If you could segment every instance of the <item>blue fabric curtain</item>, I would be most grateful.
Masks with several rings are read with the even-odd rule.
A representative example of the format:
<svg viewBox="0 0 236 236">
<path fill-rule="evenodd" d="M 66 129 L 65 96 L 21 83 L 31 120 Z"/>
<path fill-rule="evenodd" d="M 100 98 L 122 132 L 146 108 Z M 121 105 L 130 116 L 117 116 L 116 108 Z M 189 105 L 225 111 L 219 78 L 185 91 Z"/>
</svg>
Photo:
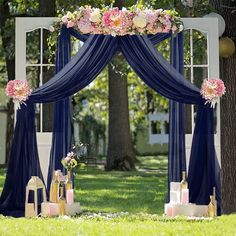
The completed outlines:
<svg viewBox="0 0 236 236">
<path fill-rule="evenodd" d="M 140 36 L 136 35 L 132 36 L 113 37 L 109 35 L 89 35 L 84 44 L 75 57 L 49 81 L 34 91 L 27 102 L 27 107 L 18 111 L 18 117 L 19 121 L 16 124 L 14 137 L 12 145 L 11 157 L 10 157 L 12 164 L 8 170 L 3 192 L 0 201 L 1 206 L 10 207 L 12 202 L 16 202 L 14 209 L 24 202 L 24 196 L 19 200 L 17 195 L 12 195 L 10 188 L 14 185 L 23 195 L 26 184 L 32 172 L 27 167 L 31 165 L 35 173 L 39 173 L 40 169 L 37 169 L 31 159 L 27 159 L 28 155 L 36 152 L 37 148 L 36 140 L 33 144 L 28 140 L 33 138 L 25 133 L 30 132 L 31 136 L 35 136 L 35 130 L 33 127 L 34 113 L 31 103 L 37 103 L 56 102 L 67 98 L 85 87 L 94 80 L 112 58 L 116 51 L 121 51 L 133 69 L 144 82 L 157 92 L 170 99 L 177 102 L 191 104 L 198 104 L 199 108 L 196 120 L 196 125 L 193 140 L 188 182 L 190 187 L 190 198 L 192 202 L 208 204 L 209 200 L 209 196 L 215 183 L 215 158 L 212 111 L 210 107 L 205 105 L 198 88 L 183 78 L 182 74 L 164 59 L 154 46 L 156 42 L 160 41 L 163 36 L 155 37 L 151 41 L 150 36 Z M 29 163 L 24 168 L 26 177 L 22 179 L 20 184 L 15 186 L 16 181 L 22 172 L 17 171 L 17 175 L 12 175 L 17 167 L 13 165 L 19 161 L 27 160 Z M 23 137 L 21 144 L 24 148 L 17 146 L 19 137 Z M 38 157 L 35 153 L 35 158 L 38 163 Z M 68 116 L 67 124 L 70 124 Z M 59 121 L 63 123 L 66 119 Z M 32 123 L 27 122 L 31 119 Z M 64 124 L 59 127 L 65 127 Z M 179 155 L 174 152 L 173 155 Z M 56 129 L 54 124 L 54 131 Z"/>
<path fill-rule="evenodd" d="M 67 153 L 71 150 L 72 134 L 72 119 L 71 104 L 71 100 L 69 96 L 63 99 L 55 102 L 54 110 L 53 133 L 49 165 L 48 170 L 47 183 L 47 187 L 48 193 L 50 189 L 50 185 L 52 178 L 53 171 L 60 169 L 65 172 L 61 162 L 62 157 L 65 157 Z M 68 63 L 71 57 L 71 47 L 70 32 L 64 27 L 63 27 L 59 36 L 58 37 L 58 44 L 56 56 L 56 74 Z"/>
<path fill-rule="evenodd" d="M 17 113 L 17 117 L 11 151 L 9 157 L 6 179 L 4 185 L 0 200 L 0 214 L 1 214 L 19 217 L 24 215 L 25 196 L 25 188 L 31 176 L 39 176 L 43 181 L 43 177 L 41 172 L 39 160 L 37 147 L 36 134 L 34 122 L 34 104 L 28 101 L 27 106 L 23 106 Z"/>
<path fill-rule="evenodd" d="M 190 201 L 199 204 L 208 204 L 210 194 L 212 194 L 214 185 L 217 189 L 217 193 L 220 193 L 219 184 L 219 178 L 216 178 L 215 167 L 217 162 L 214 144 L 213 111 L 213 109 L 208 105 L 204 105 L 205 101 L 201 97 L 199 89 L 188 81 L 183 78 L 183 75 L 167 62 L 162 56 L 154 47 L 149 39 L 145 36 L 133 36 L 129 37 L 123 37 L 121 40 L 121 48 L 123 53 L 127 60 L 139 77 L 157 92 L 173 101 L 188 104 L 197 104 L 198 108 L 194 132 L 190 159 L 188 180 L 190 192 Z M 169 145 L 177 147 L 172 141 L 176 142 L 178 139 L 170 139 Z M 181 150 L 176 149 L 172 156 L 178 156 L 181 151 Z M 217 196 L 218 203 L 220 200 L 219 196 Z M 184 163 L 182 163 L 182 168 L 184 168 Z M 182 145 L 179 146 L 181 149 Z"/>
<path fill-rule="evenodd" d="M 170 100 L 169 103 L 169 130 L 172 132 L 169 132 L 168 158 L 168 191 L 170 188 L 170 182 L 180 182 L 182 178 L 182 171 L 186 171 L 186 164 L 185 141 L 185 137 L 184 114 L 184 104 Z M 183 34 L 181 33 L 175 37 L 171 36 L 171 65 L 183 75 L 184 73 L 184 60 L 183 56 L 184 54 L 183 49 L 184 51 L 183 42 Z M 167 202 L 169 202 L 169 190 L 168 192 Z"/>
</svg>

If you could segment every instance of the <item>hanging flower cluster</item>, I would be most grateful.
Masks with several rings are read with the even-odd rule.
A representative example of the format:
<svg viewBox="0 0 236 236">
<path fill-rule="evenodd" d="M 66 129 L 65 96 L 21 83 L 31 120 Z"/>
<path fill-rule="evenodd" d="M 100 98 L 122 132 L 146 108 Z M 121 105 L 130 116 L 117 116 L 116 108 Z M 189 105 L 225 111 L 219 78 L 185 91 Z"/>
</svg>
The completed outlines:
<svg viewBox="0 0 236 236">
<path fill-rule="evenodd" d="M 18 109 L 22 103 L 25 104 L 24 102 L 26 101 L 31 94 L 32 90 L 31 90 L 29 85 L 27 81 L 28 80 L 10 80 L 7 85 L 6 90 L 6 95 L 12 98 L 14 103 L 16 104 L 17 108 Z"/>
<path fill-rule="evenodd" d="M 62 23 L 66 25 L 68 29 L 73 27 L 83 34 L 110 34 L 114 36 L 119 35 L 149 34 L 164 33 L 172 32 L 173 33 L 178 32 L 183 30 L 183 25 L 180 19 L 175 11 L 168 10 L 158 9 L 157 10 L 144 8 L 145 9 L 136 8 L 132 8 L 128 9 L 124 8 L 121 10 L 115 7 L 111 8 L 107 8 L 99 9 L 88 6 L 86 7 L 80 7 L 77 11 L 73 12 L 69 12 L 61 18 Z"/>
<path fill-rule="evenodd" d="M 62 165 L 69 171 L 72 169 L 77 166 L 76 155 L 74 152 L 69 152 L 66 157 L 61 160 Z"/>
<path fill-rule="evenodd" d="M 224 82 L 220 79 L 216 78 L 213 78 L 209 79 L 205 79 L 202 84 L 200 94 L 201 92 L 202 97 L 206 100 L 206 103 L 211 103 L 211 107 L 214 107 L 217 102 L 219 98 L 220 97 L 225 94 L 226 89 L 225 88 Z"/>
</svg>

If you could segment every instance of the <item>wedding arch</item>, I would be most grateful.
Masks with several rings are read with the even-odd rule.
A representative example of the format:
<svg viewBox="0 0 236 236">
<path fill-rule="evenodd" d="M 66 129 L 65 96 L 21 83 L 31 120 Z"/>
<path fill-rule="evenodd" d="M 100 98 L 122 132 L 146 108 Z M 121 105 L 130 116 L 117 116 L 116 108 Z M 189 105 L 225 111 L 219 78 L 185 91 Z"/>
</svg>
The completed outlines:
<svg viewBox="0 0 236 236">
<path fill-rule="evenodd" d="M 183 77 L 183 33 L 179 32 L 175 35 L 170 32 L 144 35 L 120 35 L 116 36 L 100 34 L 82 34 L 72 28 L 62 25 L 61 31 L 58 37 L 58 47 L 56 55 L 56 75 L 46 83 L 35 90 L 26 102 L 17 112 L 15 128 L 9 160 L 6 179 L 0 200 L 0 211 L 7 215 L 16 215 L 24 210 L 25 198 L 25 187 L 31 176 L 36 175 L 43 179 L 39 162 L 35 126 L 35 112 L 34 103 L 41 103 L 55 102 L 54 115 L 53 133 L 49 167 L 47 183 L 50 183 L 52 171 L 56 169 L 61 169 L 61 158 L 71 150 L 71 109 L 70 96 L 79 91 L 91 83 L 110 61 L 116 52 L 121 52 L 138 76 L 151 88 L 170 100 L 170 123 L 168 169 L 168 182 L 181 180 L 181 172 L 186 169 L 184 124 L 184 104 L 196 104 L 198 107 L 192 144 L 188 176 L 188 180 L 190 192 L 190 201 L 199 204 L 208 204 L 210 196 L 215 186 L 217 191 L 217 199 L 220 207 L 220 189 L 219 168 L 214 145 L 213 109 L 203 99 L 198 88 Z M 167 38 L 171 38 L 170 44 L 171 48 L 171 63 L 167 62 L 154 46 Z M 85 43 L 76 55 L 70 61 L 71 45 L 71 36 L 76 37 Z"/>
</svg>

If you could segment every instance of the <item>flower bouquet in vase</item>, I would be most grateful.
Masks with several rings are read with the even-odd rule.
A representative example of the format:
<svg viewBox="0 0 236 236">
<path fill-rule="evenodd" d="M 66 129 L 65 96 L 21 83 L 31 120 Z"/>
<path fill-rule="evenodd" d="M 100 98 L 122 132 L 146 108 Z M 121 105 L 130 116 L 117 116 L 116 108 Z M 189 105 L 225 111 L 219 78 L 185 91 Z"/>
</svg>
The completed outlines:
<svg viewBox="0 0 236 236">
<path fill-rule="evenodd" d="M 70 189 L 72 189 L 71 170 L 73 169 L 73 168 L 77 166 L 76 154 L 73 152 L 69 152 L 65 158 L 63 158 L 61 162 L 64 167 L 66 168 L 67 172 L 67 177 L 65 183 L 65 185 L 66 191 Z"/>
</svg>

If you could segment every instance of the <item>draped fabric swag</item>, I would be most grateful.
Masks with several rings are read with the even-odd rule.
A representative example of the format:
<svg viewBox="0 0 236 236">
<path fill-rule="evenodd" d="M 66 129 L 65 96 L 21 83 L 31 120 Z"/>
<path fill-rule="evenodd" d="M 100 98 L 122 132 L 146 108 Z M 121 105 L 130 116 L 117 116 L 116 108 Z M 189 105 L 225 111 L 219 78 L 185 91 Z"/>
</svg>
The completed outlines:
<svg viewBox="0 0 236 236">
<path fill-rule="evenodd" d="M 123 36 L 113 37 L 109 35 L 81 35 L 74 30 L 63 27 L 58 38 L 58 48 L 56 62 L 56 75 L 46 83 L 34 91 L 27 102 L 27 106 L 17 111 L 17 120 L 10 154 L 6 179 L 0 200 L 0 212 L 6 215 L 16 215 L 17 211 L 23 213 L 25 200 L 25 187 L 31 175 L 37 175 L 42 178 L 38 157 L 37 144 L 34 123 L 34 103 L 40 103 L 55 102 L 54 116 L 53 135 L 47 184 L 51 183 L 51 176 L 54 169 L 62 169 L 61 159 L 71 148 L 71 137 L 72 129 L 70 96 L 79 91 L 91 83 L 109 62 L 117 51 L 121 51 L 129 64 L 141 79 L 154 90 L 170 100 L 170 124 L 168 170 L 168 181 L 180 181 L 182 171 L 186 169 L 185 157 L 184 104 L 197 104 L 198 108 L 191 152 L 188 181 L 190 190 L 190 201 L 199 204 L 208 204 L 209 196 L 212 192 L 213 186 L 217 186 L 217 199 L 220 200 L 219 183 L 219 174 L 215 171 L 218 164 L 215 152 L 214 143 L 213 114 L 213 109 L 206 105 L 200 94 L 199 89 L 183 77 L 183 34 L 179 33 L 175 36 L 168 34 Z M 171 36 L 171 63 L 167 62 L 154 46 L 160 42 Z M 83 46 L 75 56 L 70 60 L 70 35 L 78 38 L 84 42 Z"/>
</svg>

